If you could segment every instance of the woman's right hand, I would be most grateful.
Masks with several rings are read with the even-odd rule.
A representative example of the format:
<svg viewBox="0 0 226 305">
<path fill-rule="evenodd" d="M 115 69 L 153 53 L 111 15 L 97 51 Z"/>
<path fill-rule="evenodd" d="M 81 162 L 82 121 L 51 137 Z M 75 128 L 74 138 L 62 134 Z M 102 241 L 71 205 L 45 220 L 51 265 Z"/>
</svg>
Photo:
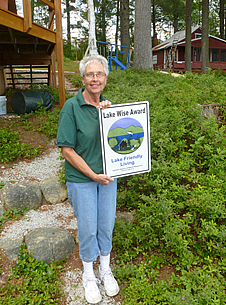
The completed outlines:
<svg viewBox="0 0 226 305">
<path fill-rule="evenodd" d="M 98 174 L 96 178 L 95 177 L 95 181 L 104 185 L 108 185 L 110 182 L 114 181 L 114 178 L 111 177 L 107 175 L 102 174 Z"/>
</svg>

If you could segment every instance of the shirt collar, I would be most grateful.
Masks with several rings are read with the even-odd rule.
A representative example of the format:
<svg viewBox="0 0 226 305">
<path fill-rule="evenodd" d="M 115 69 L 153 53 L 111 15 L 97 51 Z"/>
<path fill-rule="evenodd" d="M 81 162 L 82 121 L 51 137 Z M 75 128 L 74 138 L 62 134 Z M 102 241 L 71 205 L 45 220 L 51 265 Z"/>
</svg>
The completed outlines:
<svg viewBox="0 0 226 305">
<path fill-rule="evenodd" d="M 87 105 L 93 106 L 85 102 L 85 100 L 84 100 L 82 92 L 86 89 L 85 88 L 81 88 L 78 92 L 77 95 L 77 99 L 80 106 Z M 100 95 L 100 101 L 103 101 L 104 99 L 102 93 Z"/>
</svg>

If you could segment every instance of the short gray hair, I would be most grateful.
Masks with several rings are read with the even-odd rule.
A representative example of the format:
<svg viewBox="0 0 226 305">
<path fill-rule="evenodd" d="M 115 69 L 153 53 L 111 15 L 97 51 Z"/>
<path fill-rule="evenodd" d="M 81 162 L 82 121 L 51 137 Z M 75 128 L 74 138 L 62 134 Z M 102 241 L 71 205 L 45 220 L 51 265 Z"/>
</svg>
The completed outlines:
<svg viewBox="0 0 226 305">
<path fill-rule="evenodd" d="M 103 65 L 106 76 L 108 76 L 109 72 L 108 67 L 108 62 L 106 58 L 100 55 L 91 55 L 89 56 L 85 56 L 80 62 L 79 68 L 81 77 L 84 77 L 85 70 L 87 66 L 88 65 L 93 62 L 100 63 Z"/>
</svg>

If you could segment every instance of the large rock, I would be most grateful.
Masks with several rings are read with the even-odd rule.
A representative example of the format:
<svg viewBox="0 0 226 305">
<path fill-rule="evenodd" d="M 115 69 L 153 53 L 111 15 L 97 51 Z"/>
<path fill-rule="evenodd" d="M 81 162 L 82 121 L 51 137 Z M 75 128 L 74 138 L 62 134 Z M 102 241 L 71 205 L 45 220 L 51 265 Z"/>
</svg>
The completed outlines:
<svg viewBox="0 0 226 305">
<path fill-rule="evenodd" d="M 41 206 L 42 200 L 42 195 L 41 190 L 38 184 L 34 182 L 31 183 L 23 184 L 6 184 L 2 189 L 1 194 L 1 198 L 3 202 L 4 200 L 5 205 L 8 209 L 12 209 L 23 210 L 24 206 L 30 209 Z"/>
<path fill-rule="evenodd" d="M 1 248 L 5 251 L 8 258 L 8 259 L 12 260 L 16 260 L 18 258 L 20 246 L 22 245 L 23 241 L 23 237 L 13 240 L 7 239 L 1 239 L 0 242 L 0 248 Z"/>
<path fill-rule="evenodd" d="M 219 117 L 220 113 L 219 106 L 215 103 L 211 103 L 213 104 L 204 104 L 202 105 L 198 104 L 202 109 L 202 115 L 206 117 L 213 117 L 213 119 L 217 120 Z"/>
<path fill-rule="evenodd" d="M 31 252 L 31 256 L 40 261 L 44 261 L 50 263 L 52 260 L 55 261 L 65 258 L 74 253 L 75 249 L 75 243 L 73 238 L 70 232 L 64 229 L 58 228 L 41 228 L 27 234 L 25 238 L 26 245 L 29 252 Z"/>
<path fill-rule="evenodd" d="M 47 179 L 44 180 L 41 186 L 41 189 L 43 193 L 45 200 L 49 203 L 54 204 L 63 202 L 67 197 L 67 192 L 65 184 L 58 181 L 58 177 L 57 176 L 55 177 L 51 177 Z"/>
<path fill-rule="evenodd" d="M 125 222 L 129 222 L 127 223 L 133 222 L 134 217 L 132 212 L 117 212 L 116 215 L 116 217 L 120 219 Z"/>
</svg>

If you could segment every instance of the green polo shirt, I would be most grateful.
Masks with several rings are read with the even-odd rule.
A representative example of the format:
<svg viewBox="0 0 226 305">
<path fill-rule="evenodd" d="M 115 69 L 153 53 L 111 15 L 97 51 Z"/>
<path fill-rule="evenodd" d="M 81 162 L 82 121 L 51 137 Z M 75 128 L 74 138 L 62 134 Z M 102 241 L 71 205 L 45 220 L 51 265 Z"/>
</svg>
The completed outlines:
<svg viewBox="0 0 226 305">
<path fill-rule="evenodd" d="M 93 171 L 98 174 L 103 173 L 102 154 L 99 121 L 99 114 L 95 106 L 85 103 L 82 93 L 84 88 L 79 90 L 78 94 L 65 102 L 60 114 L 58 126 L 57 143 L 59 147 L 65 146 L 73 148 L 77 154 L 81 156 Z M 93 180 L 76 169 L 65 159 L 65 177 L 67 181 L 74 182 L 89 182 Z M 101 93 L 100 101 L 105 100 Z"/>
</svg>

